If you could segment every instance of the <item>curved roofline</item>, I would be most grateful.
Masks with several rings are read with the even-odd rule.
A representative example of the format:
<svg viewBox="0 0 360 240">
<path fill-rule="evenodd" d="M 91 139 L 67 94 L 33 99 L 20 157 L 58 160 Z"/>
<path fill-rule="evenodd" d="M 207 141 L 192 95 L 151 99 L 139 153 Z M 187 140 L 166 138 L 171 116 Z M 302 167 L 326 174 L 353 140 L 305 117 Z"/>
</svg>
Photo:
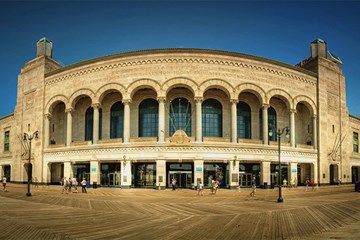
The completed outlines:
<svg viewBox="0 0 360 240">
<path fill-rule="evenodd" d="M 45 74 L 45 77 L 47 77 L 78 67 L 102 61 L 106 61 L 111 60 L 118 58 L 124 58 L 128 57 L 139 56 L 149 54 L 156 54 L 179 53 L 188 53 L 207 54 L 211 54 L 223 56 L 228 56 L 241 58 L 245 58 L 249 59 L 268 63 L 291 69 L 312 76 L 317 77 L 316 73 L 310 71 L 297 66 L 295 66 L 274 60 L 269 59 L 252 55 L 240 53 L 221 50 L 202 49 L 196 48 L 165 48 L 163 49 L 157 49 L 141 50 L 119 53 L 95 58 L 87 60 L 72 64 L 50 72 Z"/>
</svg>

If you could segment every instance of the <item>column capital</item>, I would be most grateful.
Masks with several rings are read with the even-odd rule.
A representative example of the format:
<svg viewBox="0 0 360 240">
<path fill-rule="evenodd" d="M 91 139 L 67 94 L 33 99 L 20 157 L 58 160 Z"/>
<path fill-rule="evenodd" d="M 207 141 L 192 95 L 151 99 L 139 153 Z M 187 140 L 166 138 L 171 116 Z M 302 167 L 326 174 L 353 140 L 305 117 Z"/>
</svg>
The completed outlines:
<svg viewBox="0 0 360 240">
<path fill-rule="evenodd" d="M 101 104 L 99 103 L 95 103 L 91 104 L 91 107 L 95 109 L 97 109 L 101 108 Z"/>
<path fill-rule="evenodd" d="M 290 109 L 290 113 L 297 113 L 296 109 Z"/>
<path fill-rule="evenodd" d="M 203 97 L 194 97 L 195 102 L 197 103 L 201 102 L 199 103 L 203 102 Z"/>
<path fill-rule="evenodd" d="M 262 108 L 266 109 L 270 108 L 270 104 L 264 103 L 263 102 Z"/>
<path fill-rule="evenodd" d="M 314 120 L 317 119 L 317 115 L 315 113 L 312 117 Z"/>
<path fill-rule="evenodd" d="M 127 105 L 131 103 L 131 99 L 123 99 L 122 102 L 124 105 Z"/>
<path fill-rule="evenodd" d="M 157 100 L 159 103 L 165 103 L 166 101 L 166 97 L 158 97 Z"/>
<path fill-rule="evenodd" d="M 64 110 L 66 111 L 64 112 L 68 113 L 72 113 L 73 112 L 73 108 L 69 108 Z"/>
<path fill-rule="evenodd" d="M 233 104 L 235 103 L 236 104 L 240 101 L 237 99 L 230 99 L 230 103 Z"/>
<path fill-rule="evenodd" d="M 49 113 L 45 113 L 47 114 L 44 114 L 44 118 L 47 120 L 50 120 L 52 116 L 53 115 Z"/>
</svg>

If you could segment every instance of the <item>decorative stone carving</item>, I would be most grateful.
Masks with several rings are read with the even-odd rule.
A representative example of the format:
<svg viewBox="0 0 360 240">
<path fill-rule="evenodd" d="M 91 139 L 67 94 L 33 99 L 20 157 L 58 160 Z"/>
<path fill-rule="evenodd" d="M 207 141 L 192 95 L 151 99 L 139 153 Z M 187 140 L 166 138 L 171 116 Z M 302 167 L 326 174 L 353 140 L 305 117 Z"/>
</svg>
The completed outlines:
<svg viewBox="0 0 360 240">
<path fill-rule="evenodd" d="M 186 131 L 181 130 L 177 130 L 169 140 L 170 140 L 170 143 L 181 144 L 183 144 L 190 143 L 190 139 L 185 132 Z"/>
</svg>

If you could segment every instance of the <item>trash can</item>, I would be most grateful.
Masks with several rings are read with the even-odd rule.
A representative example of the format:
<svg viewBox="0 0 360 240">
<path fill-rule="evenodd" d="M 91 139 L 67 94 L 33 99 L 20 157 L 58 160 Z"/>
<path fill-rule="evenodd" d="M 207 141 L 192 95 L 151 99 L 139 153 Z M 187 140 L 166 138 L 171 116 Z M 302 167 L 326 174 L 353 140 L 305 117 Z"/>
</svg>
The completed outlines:
<svg viewBox="0 0 360 240">
<path fill-rule="evenodd" d="M 268 183 L 266 182 L 264 182 L 264 187 L 263 185 L 264 189 L 268 189 Z"/>
<path fill-rule="evenodd" d="M 356 181 L 358 182 L 355 182 L 355 192 L 360 192 L 360 181 Z"/>
<path fill-rule="evenodd" d="M 97 188 L 97 182 L 93 182 L 93 188 Z"/>
</svg>

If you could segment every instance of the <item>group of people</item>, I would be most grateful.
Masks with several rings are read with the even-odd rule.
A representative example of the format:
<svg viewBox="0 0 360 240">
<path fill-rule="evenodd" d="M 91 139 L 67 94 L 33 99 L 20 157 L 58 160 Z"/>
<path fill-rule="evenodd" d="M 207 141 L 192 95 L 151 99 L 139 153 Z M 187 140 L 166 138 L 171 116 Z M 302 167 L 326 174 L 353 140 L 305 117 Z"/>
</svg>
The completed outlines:
<svg viewBox="0 0 360 240">
<path fill-rule="evenodd" d="M 308 191 L 309 189 L 310 182 L 309 178 L 306 178 L 305 183 L 305 191 Z M 314 191 L 316 186 L 318 185 L 316 184 L 314 178 L 312 178 L 311 181 L 311 187 L 312 189 L 310 190 Z"/>
<path fill-rule="evenodd" d="M 69 180 L 66 176 L 62 179 L 61 183 L 63 187 L 62 189 L 62 193 L 66 192 L 67 193 L 71 192 L 75 193 L 79 192 L 77 190 L 78 182 L 76 178 L 74 177 L 70 179 L 69 177 Z M 87 193 L 86 187 L 86 183 L 87 183 L 85 178 L 83 178 L 81 182 L 82 189 L 82 193 Z M 74 191 L 71 190 L 74 189 Z"/>
</svg>

